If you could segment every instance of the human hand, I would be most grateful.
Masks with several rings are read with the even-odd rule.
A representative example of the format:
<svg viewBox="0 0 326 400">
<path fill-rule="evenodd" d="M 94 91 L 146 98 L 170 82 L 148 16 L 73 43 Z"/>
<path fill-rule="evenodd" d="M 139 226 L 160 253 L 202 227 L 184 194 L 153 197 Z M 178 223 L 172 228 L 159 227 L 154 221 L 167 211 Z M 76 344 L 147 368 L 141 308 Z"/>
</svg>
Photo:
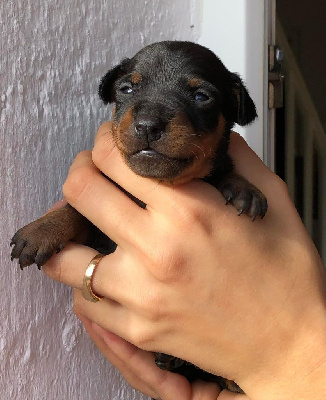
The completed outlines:
<svg viewBox="0 0 326 400">
<path fill-rule="evenodd" d="M 239 136 L 233 134 L 230 151 L 238 170 L 268 196 L 269 210 L 264 220 L 252 222 L 246 217 L 238 218 L 233 208 L 225 206 L 221 195 L 213 188 L 202 182 L 194 181 L 176 188 L 168 187 L 134 175 L 124 164 L 112 143 L 109 123 L 100 128 L 93 154 L 94 167 L 90 153 L 82 153 L 73 164 L 63 191 L 69 203 L 118 243 L 117 251 L 101 260 L 94 277 L 93 289 L 106 298 L 95 304 L 84 301 L 79 290 L 75 291 L 75 311 L 147 351 L 160 351 L 185 359 L 211 372 L 236 381 L 252 399 L 312 398 L 302 396 L 302 375 L 314 376 L 321 369 L 324 353 L 320 351 L 324 343 L 324 318 L 325 312 L 324 273 L 321 262 L 288 196 L 284 184 L 261 163 Z M 69 245 L 66 250 L 52 258 L 44 270 L 51 276 L 80 290 L 86 266 L 96 252 L 83 246 Z M 149 206 L 143 211 L 100 174 L 96 167 Z"/>
<path fill-rule="evenodd" d="M 102 353 L 119 372 L 123 375 L 125 379 L 133 388 L 146 395 L 154 399 L 169 400 L 167 399 L 175 400 L 176 398 L 186 400 L 216 400 L 218 396 L 218 400 L 247 400 L 246 396 L 229 392 L 221 389 L 217 384 L 209 382 L 198 381 L 190 383 L 183 376 L 158 368 L 154 362 L 154 354 L 140 349 L 109 331 L 105 330 L 90 320 L 82 316 L 77 314 L 77 316 L 83 324 L 88 334 L 98 348 Z M 55 203 L 48 212 L 64 207 L 67 203 L 65 199 Z"/>
</svg>

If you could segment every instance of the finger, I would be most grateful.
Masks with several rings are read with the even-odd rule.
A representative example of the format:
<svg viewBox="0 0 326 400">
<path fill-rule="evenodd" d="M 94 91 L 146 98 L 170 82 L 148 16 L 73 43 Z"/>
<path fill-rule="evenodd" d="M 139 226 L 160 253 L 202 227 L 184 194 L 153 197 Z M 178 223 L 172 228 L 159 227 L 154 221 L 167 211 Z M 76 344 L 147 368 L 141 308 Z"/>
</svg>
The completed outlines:
<svg viewBox="0 0 326 400">
<path fill-rule="evenodd" d="M 80 290 L 74 289 L 74 312 L 94 321 L 98 325 L 111 332 L 113 332 L 120 337 L 140 348 L 149 351 L 154 351 L 157 347 L 156 338 L 158 338 L 158 327 L 151 321 L 145 320 L 140 316 L 116 302 L 109 299 L 105 298 L 95 303 L 88 301 L 84 299 Z"/>
<path fill-rule="evenodd" d="M 150 179 L 139 177 L 126 165 L 112 140 L 112 135 L 108 130 L 104 130 L 103 134 L 99 135 L 93 151 L 93 160 L 97 167 L 126 190 L 147 204 L 146 210 L 150 218 L 156 215 L 159 219 L 158 223 L 162 222 L 161 215 L 167 221 L 182 221 L 188 218 L 187 210 L 198 209 L 198 204 L 212 202 L 209 204 L 214 204 L 216 217 L 222 216 L 226 213 L 232 214 L 231 208 L 225 208 L 225 201 L 220 193 L 210 185 L 201 181 L 194 180 L 178 187 L 164 185 L 156 182 Z M 157 231 L 153 232 L 155 225 L 152 221 L 152 225 L 145 225 L 135 236 L 133 232 L 132 235 L 142 249 L 146 248 L 151 240 L 157 236 Z M 97 208 L 93 207 L 93 211 L 101 211 Z M 124 214 L 122 209 L 120 215 Z M 183 207 L 179 207 L 182 203 Z M 123 231 L 128 231 L 127 228 Z"/>
<path fill-rule="evenodd" d="M 92 155 L 95 165 L 107 175 L 129 192 L 146 203 L 148 209 L 161 210 L 165 210 L 179 204 L 187 199 L 200 196 L 202 191 L 207 192 L 209 191 L 204 183 L 199 183 L 196 180 L 183 185 L 179 185 L 176 191 L 174 186 L 158 183 L 153 180 L 135 175 L 126 164 L 115 145 L 112 136 L 111 130 L 112 126 L 108 124 L 98 137 L 94 147 Z M 241 136 L 233 132 L 231 136 L 230 150 L 229 153 L 235 162 L 236 170 L 243 175 L 251 182 L 260 188 L 268 198 L 272 196 L 275 190 L 274 184 L 278 184 L 279 180 L 263 163 L 259 158 L 249 147 Z M 223 203 L 222 196 L 218 196 L 214 190 L 216 198 L 215 201 L 222 207 Z M 271 184 L 269 179 L 266 179 L 267 174 L 274 177 Z"/>
<path fill-rule="evenodd" d="M 129 372 L 143 377 L 142 381 L 156 393 L 161 398 L 165 400 L 173 400 L 177 399 L 192 400 L 191 393 L 191 388 L 187 379 L 180 375 L 164 370 L 159 369 L 155 364 L 153 355 L 138 348 L 110 332 L 108 332 L 94 323 L 93 325 L 94 330 L 98 333 L 108 346 L 119 358 L 123 362 L 128 366 Z M 207 400 L 215 400 L 216 396 L 214 399 L 207 398 Z M 193 400 L 199 400 L 199 397 Z"/>
<path fill-rule="evenodd" d="M 241 135 L 236 132 L 232 131 L 231 133 L 229 151 L 230 155 L 235 162 L 236 167 L 247 170 L 251 169 L 262 168 L 267 171 L 271 171 L 269 169 L 263 162 L 260 158 L 249 146 L 246 141 Z M 249 167 L 248 166 L 248 160 L 250 160 Z"/>
<path fill-rule="evenodd" d="M 274 188 L 273 181 L 277 184 L 280 183 L 280 179 L 269 169 L 252 149 L 248 145 L 244 139 L 237 132 L 232 132 L 230 142 L 230 148 L 229 152 L 234 162 L 236 171 L 238 172 L 266 194 L 273 192 Z"/>
<path fill-rule="evenodd" d="M 52 256 L 50 260 L 45 263 L 42 269 L 49 277 L 57 281 L 78 289 L 82 289 L 83 280 L 88 264 L 98 252 L 95 250 L 83 245 L 72 243 L 68 243 L 66 247 L 59 253 Z"/>
<path fill-rule="evenodd" d="M 158 284 L 147 270 L 141 267 L 137 268 L 127 253 L 118 248 L 115 252 L 102 258 L 97 265 L 92 277 L 92 288 L 93 292 L 100 296 L 110 299 L 118 303 L 138 314 L 146 313 L 145 304 L 153 303 L 153 293 Z M 51 278 L 79 290 L 83 288 L 83 281 L 87 267 L 98 251 L 85 246 L 73 243 L 69 243 L 64 250 L 59 253 L 54 255 L 42 268 L 45 273 Z M 141 287 L 134 282 L 142 282 Z M 152 304 L 150 308 L 154 308 Z"/>
<path fill-rule="evenodd" d="M 211 186 L 205 183 L 196 181 L 190 182 L 177 188 L 164 186 L 147 179 L 138 177 L 126 166 L 117 150 L 110 142 L 103 143 L 106 133 L 98 138 L 97 144 L 106 154 L 106 163 L 101 170 L 111 178 L 119 183 L 122 187 L 147 204 L 146 211 L 140 208 L 101 174 L 91 161 L 88 153 L 80 156 L 88 159 L 82 164 L 82 168 L 77 168 L 73 166 L 64 187 L 64 194 L 70 204 L 80 212 L 103 232 L 121 246 L 125 247 L 143 249 L 153 248 L 157 246 L 157 231 L 154 216 L 159 218 L 158 223 L 167 221 L 167 217 L 171 221 L 182 220 L 188 216 L 184 214 L 187 204 L 196 203 L 196 209 L 202 201 L 207 202 L 207 196 L 212 199 L 225 211 L 225 202 L 219 192 Z M 79 165 L 78 158 L 75 163 Z M 110 175 L 113 170 L 115 174 Z M 181 203 L 185 207 L 180 207 Z M 230 212 L 228 208 L 225 212 Z"/>
<path fill-rule="evenodd" d="M 172 387 L 174 380 L 171 382 L 169 375 L 171 374 L 161 370 L 155 366 L 153 354 L 139 349 L 111 332 L 105 330 L 96 324 L 85 318 L 80 315 L 77 315 L 84 325 L 88 333 L 101 351 L 109 360 L 123 375 L 126 380 L 130 384 L 136 389 L 149 396 L 155 398 L 160 396 L 162 399 L 177 398 L 196 400 L 216 400 L 221 391 L 220 387 L 215 383 L 199 381 L 192 383 L 190 392 L 188 382 L 184 382 L 183 378 L 177 375 L 172 377 L 177 379 L 177 388 Z M 168 384 L 169 385 L 167 394 L 165 388 Z M 180 388 L 180 381 L 185 385 Z M 172 397 L 165 397 L 170 396 L 171 391 Z M 190 397 L 186 397 L 189 393 Z"/>
<path fill-rule="evenodd" d="M 67 205 L 67 203 L 66 199 L 61 199 L 63 200 L 60 200 L 54 203 L 52 206 L 45 214 L 49 214 L 48 213 L 56 210 L 62 208 Z"/>
<path fill-rule="evenodd" d="M 87 150 L 86 150 L 79 152 L 73 161 L 69 169 L 69 173 L 76 169 L 81 168 L 89 164 L 92 164 L 92 160 L 91 151 Z"/>
<path fill-rule="evenodd" d="M 217 399 L 218 400 L 251 400 L 244 394 L 233 393 L 227 390 L 223 390 L 219 395 Z"/>
<path fill-rule="evenodd" d="M 169 194 L 173 196 L 174 188 L 173 186 L 168 186 L 152 179 L 142 177 L 136 174 L 127 166 L 113 140 L 112 133 L 109 129 L 111 125 L 106 125 L 106 129 L 101 130 L 101 134 L 98 135 L 92 154 L 92 158 L 94 163 L 104 174 L 108 176 L 126 190 L 145 203 L 154 208 L 160 209 L 165 206 L 169 200 L 168 196 Z"/>
<path fill-rule="evenodd" d="M 269 209 L 267 216 L 271 215 L 274 207 L 278 209 L 279 215 L 284 213 L 284 220 L 279 221 L 279 217 L 274 219 L 274 222 L 287 222 L 290 215 L 300 223 L 302 234 L 305 230 L 304 227 L 291 200 L 284 181 L 271 171 L 261 160 L 248 145 L 244 139 L 238 134 L 233 132 L 231 136 L 230 147 L 230 155 L 234 161 L 235 167 L 242 175 L 261 190 L 268 199 Z M 277 205 L 281 203 L 283 208 L 281 210 Z M 281 228 L 285 229 L 286 227 Z"/>
<path fill-rule="evenodd" d="M 212 382 L 196 381 L 192 384 L 192 395 L 191 400 L 217 400 L 218 397 L 221 392 L 221 388 L 215 383 Z"/>
<path fill-rule="evenodd" d="M 133 336 L 135 337 L 132 319 L 132 314 L 125 308 L 118 303 L 105 298 L 98 302 L 94 303 L 84 299 L 80 290 L 76 289 L 74 291 L 74 313 L 82 316 L 93 321 L 98 325 L 103 327 L 107 330 L 115 333 L 120 337 L 130 342 L 135 342 L 132 337 Z"/>
<path fill-rule="evenodd" d="M 112 121 L 107 121 L 103 123 L 102 123 L 98 129 L 98 130 L 95 137 L 95 141 L 94 143 L 103 136 L 110 135 L 111 135 L 112 131 L 112 127 L 113 125 Z"/>
<path fill-rule="evenodd" d="M 146 217 L 147 213 L 136 204 L 126 195 L 112 183 L 102 175 L 98 169 L 94 166 L 89 152 L 82 152 L 76 158 L 72 165 L 63 189 L 65 197 L 70 204 L 81 213 L 102 231 L 108 235 L 116 242 L 120 245 L 127 243 L 134 246 L 140 238 L 138 232 L 146 229 L 147 221 Z"/>
<path fill-rule="evenodd" d="M 83 324 L 87 332 L 96 345 L 102 353 L 110 362 L 113 366 L 119 370 L 127 382 L 134 388 L 150 397 L 155 398 L 159 396 L 142 380 L 143 374 L 135 375 L 129 368 L 127 364 L 120 359 L 110 348 L 96 331 L 93 326 L 92 322 L 86 318 L 78 314 L 77 316 Z M 151 361 L 154 362 L 153 356 Z"/>
</svg>

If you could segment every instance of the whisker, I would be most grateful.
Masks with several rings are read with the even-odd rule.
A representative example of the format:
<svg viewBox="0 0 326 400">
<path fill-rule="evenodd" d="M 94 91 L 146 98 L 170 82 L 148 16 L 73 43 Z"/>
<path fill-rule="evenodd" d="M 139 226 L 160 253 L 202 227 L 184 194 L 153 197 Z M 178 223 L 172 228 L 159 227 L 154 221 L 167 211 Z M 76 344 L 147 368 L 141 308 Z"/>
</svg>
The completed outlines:
<svg viewBox="0 0 326 400">
<path fill-rule="evenodd" d="M 198 157 L 197 154 L 193 151 L 191 149 L 191 153 L 194 154 L 194 155 L 198 161 Z"/>
<path fill-rule="evenodd" d="M 193 145 L 201 150 L 204 156 L 205 159 L 206 157 L 206 155 L 204 151 L 201 147 L 196 144 L 192 143 L 189 144 Z"/>
</svg>

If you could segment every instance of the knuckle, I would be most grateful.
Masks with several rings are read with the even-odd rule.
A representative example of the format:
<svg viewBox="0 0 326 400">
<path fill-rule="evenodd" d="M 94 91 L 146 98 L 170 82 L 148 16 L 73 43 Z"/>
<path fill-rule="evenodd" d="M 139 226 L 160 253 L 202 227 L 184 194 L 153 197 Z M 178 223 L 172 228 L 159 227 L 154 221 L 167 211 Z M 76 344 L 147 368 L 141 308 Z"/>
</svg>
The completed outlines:
<svg viewBox="0 0 326 400">
<path fill-rule="evenodd" d="M 155 267 L 153 273 L 157 279 L 163 283 L 169 284 L 178 281 L 180 276 L 184 273 L 186 262 L 185 256 L 180 245 L 176 241 L 172 242 L 170 237 L 170 240 L 166 239 L 160 243 L 166 243 L 159 249 L 155 249 L 155 252 L 152 256 L 152 263 Z"/>
<path fill-rule="evenodd" d="M 160 373 L 155 375 L 153 383 L 156 390 L 156 391 L 160 391 L 160 389 L 164 387 L 167 383 L 169 375 L 169 371 L 165 370 L 161 370 Z"/>
<path fill-rule="evenodd" d="M 98 140 L 98 139 L 112 131 L 112 121 L 107 121 L 103 123 L 99 126 L 96 136 L 96 138 L 94 139 Z"/>
<path fill-rule="evenodd" d="M 177 222 L 178 231 L 184 234 L 191 232 L 195 227 L 204 228 L 206 231 L 207 219 L 207 214 L 206 209 L 203 203 L 199 203 L 196 201 L 192 202 L 189 202 L 178 209 L 178 215 L 174 222 Z"/>
<path fill-rule="evenodd" d="M 288 186 L 284 180 L 277 176 L 275 176 L 276 183 L 280 191 L 284 192 L 285 194 L 289 195 L 289 191 Z"/>
<path fill-rule="evenodd" d="M 104 133 L 98 137 L 95 143 L 92 153 L 92 159 L 95 165 L 101 170 L 105 169 L 104 168 L 108 163 L 108 158 L 110 158 L 110 156 L 115 147 L 113 143 L 113 139 L 111 135 L 108 135 Z"/>
<path fill-rule="evenodd" d="M 63 252 L 62 252 L 58 254 L 55 254 L 46 262 L 42 268 L 43 270 L 46 274 L 48 276 L 52 279 L 61 283 L 65 282 L 64 281 L 63 272 L 63 267 L 62 262 Z"/>
<path fill-rule="evenodd" d="M 81 314 L 81 306 L 77 303 L 75 302 L 72 309 L 73 313 L 77 316 Z"/>
<path fill-rule="evenodd" d="M 273 194 L 277 196 L 284 196 L 285 199 L 290 199 L 291 197 L 288 186 L 286 183 L 286 182 L 276 175 L 274 176 L 273 177 L 273 185 L 271 186 Z"/>
<path fill-rule="evenodd" d="M 90 156 L 90 151 L 88 150 L 83 150 L 79 152 L 75 158 L 75 161 L 81 161 L 85 159 L 88 159 Z"/>
<path fill-rule="evenodd" d="M 74 298 L 73 309 L 72 307 L 73 312 L 77 317 L 81 315 L 85 312 L 84 309 L 82 301 L 80 297 L 76 295 L 76 289 L 74 292 Z"/>
<path fill-rule="evenodd" d="M 69 172 L 68 176 L 63 186 L 63 194 L 65 198 L 66 198 L 68 202 L 74 202 L 78 200 L 87 189 L 91 186 L 94 179 L 94 170 L 88 165 L 83 165 Z"/>
<path fill-rule="evenodd" d="M 137 326 L 132 327 L 130 331 L 130 333 L 131 343 L 135 345 L 136 347 L 141 349 L 146 350 L 150 344 L 153 340 L 153 334 L 152 336 L 150 332 L 147 323 L 145 328 L 139 325 L 138 323 Z"/>
<path fill-rule="evenodd" d="M 177 212 L 176 213 L 176 221 L 177 221 L 182 224 L 182 223 L 187 224 L 198 218 L 198 211 L 194 205 L 193 205 L 189 202 L 182 204 L 182 207 L 179 207 L 173 211 Z"/>
</svg>

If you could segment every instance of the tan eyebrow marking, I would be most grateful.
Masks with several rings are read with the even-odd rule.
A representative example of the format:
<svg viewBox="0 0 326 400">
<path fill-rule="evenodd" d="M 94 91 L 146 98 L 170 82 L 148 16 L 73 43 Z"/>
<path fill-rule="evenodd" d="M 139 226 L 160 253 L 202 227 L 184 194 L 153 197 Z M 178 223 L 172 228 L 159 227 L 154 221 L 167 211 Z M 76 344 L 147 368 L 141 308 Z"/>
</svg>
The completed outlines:
<svg viewBox="0 0 326 400">
<path fill-rule="evenodd" d="M 140 73 L 136 72 L 134 73 L 132 73 L 131 78 L 131 82 L 135 84 L 136 84 L 140 83 L 142 79 L 142 75 Z"/>
<path fill-rule="evenodd" d="M 192 78 L 188 80 L 188 85 L 191 87 L 199 87 L 203 81 L 201 80 L 203 79 L 197 78 Z"/>
</svg>

